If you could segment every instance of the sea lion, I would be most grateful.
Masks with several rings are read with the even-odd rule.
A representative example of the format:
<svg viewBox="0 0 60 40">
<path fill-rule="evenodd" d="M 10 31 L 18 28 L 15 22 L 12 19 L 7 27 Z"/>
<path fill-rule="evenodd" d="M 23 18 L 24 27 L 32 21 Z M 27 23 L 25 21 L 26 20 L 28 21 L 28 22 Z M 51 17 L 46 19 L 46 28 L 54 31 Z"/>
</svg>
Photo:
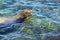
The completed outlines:
<svg viewBox="0 0 60 40">
<path fill-rule="evenodd" d="M 22 21 L 24 21 L 24 19 L 30 16 L 32 16 L 32 10 L 26 10 L 28 9 L 24 10 L 20 13 L 17 14 L 17 15 L 9 17 L 0 17 L 0 24 L 6 24 L 14 22 L 18 22 L 20 19 L 20 23 Z"/>
</svg>

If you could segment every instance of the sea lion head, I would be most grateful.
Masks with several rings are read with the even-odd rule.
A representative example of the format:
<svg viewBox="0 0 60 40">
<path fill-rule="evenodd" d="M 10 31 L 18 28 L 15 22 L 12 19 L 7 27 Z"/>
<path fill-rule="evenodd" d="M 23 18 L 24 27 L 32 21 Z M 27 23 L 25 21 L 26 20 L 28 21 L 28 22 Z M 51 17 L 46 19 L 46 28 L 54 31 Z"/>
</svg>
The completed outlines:
<svg viewBox="0 0 60 40">
<path fill-rule="evenodd" d="M 32 16 L 32 10 L 23 10 L 24 16 L 27 17 Z"/>
<path fill-rule="evenodd" d="M 29 10 L 25 9 L 23 10 L 22 11 L 22 12 L 18 14 L 15 16 L 14 15 L 15 19 L 24 19 L 30 16 L 32 16 L 32 10 Z"/>
</svg>

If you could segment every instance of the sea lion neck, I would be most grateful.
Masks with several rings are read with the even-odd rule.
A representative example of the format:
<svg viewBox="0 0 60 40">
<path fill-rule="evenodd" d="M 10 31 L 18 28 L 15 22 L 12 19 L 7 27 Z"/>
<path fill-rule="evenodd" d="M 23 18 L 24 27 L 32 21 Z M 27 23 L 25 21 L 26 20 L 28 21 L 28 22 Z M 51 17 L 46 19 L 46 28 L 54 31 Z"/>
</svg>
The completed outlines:
<svg viewBox="0 0 60 40">
<path fill-rule="evenodd" d="M 25 13 L 20 13 L 12 17 L 15 19 L 25 19 L 27 17 L 23 14 Z"/>
</svg>

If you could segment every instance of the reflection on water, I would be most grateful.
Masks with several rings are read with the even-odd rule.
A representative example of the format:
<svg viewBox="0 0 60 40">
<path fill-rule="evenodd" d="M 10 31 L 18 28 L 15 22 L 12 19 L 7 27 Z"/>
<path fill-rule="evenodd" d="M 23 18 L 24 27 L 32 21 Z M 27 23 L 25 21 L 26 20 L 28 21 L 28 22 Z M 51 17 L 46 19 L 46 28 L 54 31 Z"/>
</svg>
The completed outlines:
<svg viewBox="0 0 60 40">
<path fill-rule="evenodd" d="M 26 19 L 25 20 L 23 23 L 16 23 L 11 25 L 6 28 L 6 27 L 1 29 L 0 27 L 0 39 L 3 40 L 50 40 L 48 39 L 53 40 L 59 40 L 60 36 L 59 38 L 60 32 L 60 17 L 59 19 L 60 15 L 60 4 L 59 6 L 60 2 L 60 1 L 54 0 L 1 0 L 0 3 L 0 16 L 6 17 L 16 15 L 16 13 L 20 13 L 18 12 L 24 9 L 29 9 L 33 10 L 33 14 L 32 15 L 34 16 L 29 17 Z M 3 31 L 3 29 L 4 29 L 4 30 Z M 11 32 L 10 33 L 10 31 L 11 31 Z M 3 33 L 3 34 L 2 35 L 2 33 Z M 6 34 L 5 35 L 5 33 L 6 33 Z M 55 38 L 57 39 L 54 39 Z"/>
</svg>

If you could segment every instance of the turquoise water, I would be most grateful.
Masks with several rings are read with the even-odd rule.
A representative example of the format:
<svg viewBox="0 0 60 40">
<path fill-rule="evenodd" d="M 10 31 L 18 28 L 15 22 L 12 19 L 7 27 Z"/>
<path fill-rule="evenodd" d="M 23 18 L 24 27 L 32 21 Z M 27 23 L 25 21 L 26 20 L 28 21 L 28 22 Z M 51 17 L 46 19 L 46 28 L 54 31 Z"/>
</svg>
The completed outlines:
<svg viewBox="0 0 60 40">
<path fill-rule="evenodd" d="M 58 36 L 60 37 L 59 35 L 60 35 L 60 1 L 59 0 L 57 1 L 57 0 L 0 0 L 0 15 L 2 17 L 3 16 L 4 17 L 12 16 L 15 15 L 24 9 L 31 9 L 33 12 L 32 12 L 32 16 L 27 18 L 23 23 L 15 23 L 15 24 L 10 25 L 8 28 L 10 28 L 10 30 L 8 29 L 7 30 L 4 30 L 0 28 L 1 30 L 0 30 L 0 40 L 49 40 L 51 38 L 52 40 L 54 40 L 54 38 L 51 38 L 51 37 L 58 37 Z M 4 32 L 8 32 L 5 34 Z M 56 40 L 59 40 L 59 39 L 56 39 Z M 4 34 L 1 33 L 3 32 Z M 11 32 L 9 32 L 11 30 Z M 14 30 L 13 29 L 14 29 Z M 7 31 L 8 30 L 8 31 Z"/>
</svg>

